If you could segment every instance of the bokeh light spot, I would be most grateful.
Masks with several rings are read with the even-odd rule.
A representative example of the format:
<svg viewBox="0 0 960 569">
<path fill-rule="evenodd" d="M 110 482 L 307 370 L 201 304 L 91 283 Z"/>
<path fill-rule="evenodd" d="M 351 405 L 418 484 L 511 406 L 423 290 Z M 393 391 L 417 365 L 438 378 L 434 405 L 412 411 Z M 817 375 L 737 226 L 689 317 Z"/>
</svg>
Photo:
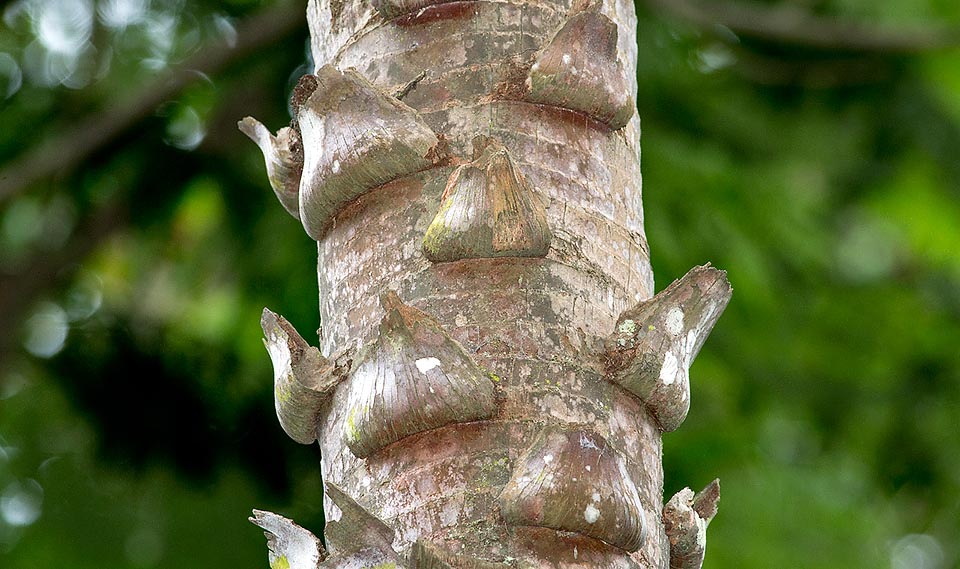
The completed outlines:
<svg viewBox="0 0 960 569">
<path fill-rule="evenodd" d="M 12 398 L 18 394 L 30 384 L 27 377 L 21 373 L 15 371 L 7 374 L 0 383 L 0 401 Z M 3 439 L 0 437 L 0 453 L 3 453 Z"/>
<path fill-rule="evenodd" d="M 60 352 L 67 337 L 69 328 L 67 314 L 59 305 L 49 302 L 43 302 L 38 308 L 34 314 L 27 322 L 27 334 L 24 345 L 28 352 L 39 357 L 48 358 Z"/>
<path fill-rule="evenodd" d="M 170 145 L 185 150 L 193 150 L 202 142 L 206 135 L 206 129 L 198 112 L 190 106 L 180 106 L 173 114 L 167 124 L 165 142 Z"/>
<path fill-rule="evenodd" d="M 88 318 L 97 312 L 102 305 L 103 297 L 101 279 L 95 275 L 85 275 L 68 292 L 65 305 L 66 312 L 70 321 L 75 322 Z"/>
<path fill-rule="evenodd" d="M 4 98 L 8 98 L 15 94 L 20 88 L 22 84 L 22 72 L 20 67 L 16 60 L 7 53 L 0 52 L 0 92 L 4 93 Z"/>
<path fill-rule="evenodd" d="M 225 16 L 221 15 L 217 15 L 213 17 L 213 22 L 216 29 L 228 46 L 232 48 L 236 46 L 237 38 L 237 32 L 231 20 Z"/>
<path fill-rule="evenodd" d="M 40 516 L 42 511 L 43 493 L 42 487 L 35 481 L 27 479 L 23 483 L 16 481 L 9 484 L 0 495 L 0 516 L 7 525 L 18 527 L 32 525 Z"/>
<path fill-rule="evenodd" d="M 707 74 L 722 70 L 736 63 L 736 57 L 730 48 L 725 45 L 718 43 L 714 43 L 698 51 L 697 56 L 698 63 L 697 68 L 702 73 Z"/>
<path fill-rule="evenodd" d="M 91 36 L 93 20 L 92 7 L 90 0 L 59 0 L 55 2 L 37 2 L 38 8 L 35 15 L 34 25 L 38 38 L 45 48 L 52 52 L 67 54 L 77 53 L 87 44 Z"/>
<path fill-rule="evenodd" d="M 112 28 L 121 29 L 140 23 L 144 20 L 147 10 L 147 0 L 101 0 L 98 4 L 97 11 L 100 21 L 105 25 Z"/>
<path fill-rule="evenodd" d="M 896 542 L 891 550 L 891 569 L 941 569 L 944 565 L 945 558 L 943 550 L 940 544 L 934 537 L 924 534 L 911 534 L 905 536 Z"/>
</svg>

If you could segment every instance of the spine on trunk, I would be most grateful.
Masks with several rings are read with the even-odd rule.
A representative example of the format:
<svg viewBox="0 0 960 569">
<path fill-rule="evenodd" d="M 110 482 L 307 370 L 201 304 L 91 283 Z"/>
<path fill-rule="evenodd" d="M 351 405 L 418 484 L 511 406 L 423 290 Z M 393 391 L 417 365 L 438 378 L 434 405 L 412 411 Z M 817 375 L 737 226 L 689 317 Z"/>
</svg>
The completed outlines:
<svg viewBox="0 0 960 569">
<path fill-rule="evenodd" d="M 493 383 L 457 342 L 451 339 L 436 320 L 423 312 L 402 303 L 395 292 L 387 292 L 382 301 L 385 313 L 380 325 L 378 338 L 360 359 L 348 397 L 347 419 L 343 436 L 351 452 L 359 458 L 367 458 L 387 446 L 409 436 L 455 423 L 490 419 L 496 412 Z"/>
<path fill-rule="evenodd" d="M 500 142 L 480 134 L 473 141 L 474 159 L 469 163 L 457 167 L 449 177 L 441 199 L 440 209 L 425 232 L 423 247 L 425 256 L 433 262 L 447 262 L 473 258 L 524 257 L 545 257 L 550 248 L 551 238 L 544 206 L 515 165 L 507 150 Z"/>
<path fill-rule="evenodd" d="M 551 105 L 583 113 L 615 130 L 625 127 L 635 112 L 634 102 L 628 90 L 625 72 L 616 57 L 618 37 L 617 25 L 600 11 L 603 2 L 595 1 L 568 18 L 543 48 L 537 54 L 526 79 L 527 99 L 534 102 Z"/>
</svg>

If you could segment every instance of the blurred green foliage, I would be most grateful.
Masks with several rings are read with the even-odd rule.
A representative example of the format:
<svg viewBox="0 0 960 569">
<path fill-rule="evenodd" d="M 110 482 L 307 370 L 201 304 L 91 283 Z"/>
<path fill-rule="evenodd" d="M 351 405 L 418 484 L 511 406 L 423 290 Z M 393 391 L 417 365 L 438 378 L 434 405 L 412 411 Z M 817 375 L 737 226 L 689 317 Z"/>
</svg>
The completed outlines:
<svg viewBox="0 0 960 569">
<path fill-rule="evenodd" d="M 705 260 L 727 270 L 735 289 L 733 300 L 692 369 L 694 400 L 685 426 L 665 438 L 666 493 L 722 479 L 722 511 L 710 528 L 706 568 L 739 567 L 946 569 L 960 566 L 960 97 L 960 49 L 854 49 L 742 34 L 722 25 L 700 26 L 651 9 L 639 2 L 639 108 L 642 119 L 646 229 L 660 288 Z M 305 24 L 213 74 L 196 73 L 197 80 L 87 153 L 77 167 L 66 166 L 0 200 L 0 565 L 5 568 L 164 567 L 264 567 L 264 539 L 245 519 L 252 506 L 279 510 L 318 531 L 322 523 L 318 451 L 289 442 L 273 418 L 270 364 L 260 340 L 258 317 L 264 305 L 280 310 L 302 331 L 316 328 L 315 247 L 269 192 L 258 150 L 235 130 L 236 119 L 251 113 L 275 128 L 289 121 L 286 99 L 293 81 L 309 67 Z M 237 42 L 237 22 L 259 18 L 264 10 L 303 10 L 303 5 L 262 1 L 108 0 L 21 0 L 5 6 L 0 33 L 0 161 L 6 165 L 43 148 L 42 160 L 56 165 L 82 117 L 108 116 L 194 55 Z M 749 10 L 796 9 L 827 22 L 854 22 L 861 30 L 960 26 L 960 5 L 953 0 L 736 0 Z"/>
</svg>

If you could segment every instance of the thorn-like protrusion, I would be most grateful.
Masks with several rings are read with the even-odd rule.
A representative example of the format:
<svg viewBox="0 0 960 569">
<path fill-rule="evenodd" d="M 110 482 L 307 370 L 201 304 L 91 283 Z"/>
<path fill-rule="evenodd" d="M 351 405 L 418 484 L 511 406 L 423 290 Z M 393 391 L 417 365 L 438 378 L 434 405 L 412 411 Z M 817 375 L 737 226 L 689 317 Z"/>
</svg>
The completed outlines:
<svg viewBox="0 0 960 569">
<path fill-rule="evenodd" d="M 617 59 L 618 26 L 599 11 L 602 3 L 598 1 L 575 13 L 560 27 L 553 37 L 537 55 L 527 78 L 528 100 L 578 111 L 608 125 L 614 130 L 623 128 L 634 114 L 635 108 L 623 67 Z"/>
<path fill-rule="evenodd" d="M 506 569 L 513 566 L 507 564 L 481 560 L 445 551 L 434 545 L 422 539 L 418 539 L 411 548 L 408 569 Z"/>
<path fill-rule="evenodd" d="M 316 72 L 317 85 L 300 110 L 297 118 L 303 142 L 304 160 L 300 191 L 300 217 L 308 234 L 315 239 L 319 239 L 333 215 L 347 203 L 373 188 L 430 167 L 433 163 L 429 155 L 438 142 L 437 137 L 415 110 L 379 89 L 353 69 L 341 71 L 330 65 L 325 65 Z"/>
<path fill-rule="evenodd" d="M 632 552 L 641 548 L 646 536 L 646 525 L 639 493 L 628 474 L 622 458 L 599 435 L 580 430 L 549 428 L 543 431 L 519 460 L 518 464 L 500 496 L 501 511 L 506 521 L 516 525 L 538 526 L 580 533 Z"/>
<path fill-rule="evenodd" d="M 720 483 L 719 479 L 715 479 L 694 496 L 692 503 L 693 508 L 701 518 L 708 522 L 714 518 L 718 511 L 720 496 Z"/>
<path fill-rule="evenodd" d="M 395 535 L 392 529 L 361 506 L 352 498 L 334 484 L 327 482 L 325 486 L 327 495 L 342 513 L 338 521 L 327 521 L 325 535 L 333 553 L 341 556 L 366 549 L 379 550 L 386 555 L 396 557 L 392 545 Z"/>
<path fill-rule="evenodd" d="M 418 539 L 411 548 L 410 557 L 408 565 L 408 569 L 454 569 L 451 565 L 445 561 L 445 555 L 433 545 L 420 539 Z"/>
<path fill-rule="evenodd" d="M 303 151 L 300 134 L 294 129 L 290 127 L 281 128 L 275 136 L 261 123 L 254 118 L 247 116 L 238 123 L 239 129 L 258 145 L 264 157 L 269 183 L 283 207 L 292 215 L 299 219 L 299 189 L 303 165 Z"/>
<path fill-rule="evenodd" d="M 673 496 L 664 507 L 663 514 L 664 529 L 669 541 L 671 569 L 700 569 L 704 559 L 706 544 L 706 529 L 717 512 L 720 491 L 719 480 L 716 479 L 696 495 L 689 488 L 685 488 Z"/>
<path fill-rule="evenodd" d="M 725 272 L 707 265 L 696 267 L 650 300 L 642 302 L 619 317 L 616 330 L 608 341 L 608 379 L 620 385 L 644 401 L 664 431 L 674 431 L 684 420 L 689 410 L 690 400 L 689 367 L 730 299 L 732 291 Z"/>
<path fill-rule="evenodd" d="M 253 516 L 248 520 L 263 529 L 268 542 L 268 558 L 271 569 L 316 569 L 319 563 L 326 558 L 327 554 L 320 541 L 314 534 L 289 519 L 271 512 L 259 510 L 253 510 Z"/>
<path fill-rule="evenodd" d="M 349 369 L 348 355 L 344 355 L 333 361 L 324 358 L 317 348 L 310 346 L 287 320 L 265 308 L 262 313 L 261 324 L 265 337 L 264 342 L 273 363 L 275 386 L 275 408 L 282 428 L 294 440 L 303 444 L 310 444 L 316 439 L 321 410 L 339 383 L 344 380 Z"/>
<path fill-rule="evenodd" d="M 499 141 L 480 135 L 473 140 L 474 158 L 472 162 L 459 166 L 448 179 L 439 210 L 427 230 L 423 242 L 424 253 L 432 262 L 443 262 L 469 258 L 514 257 L 544 257 L 549 250 L 551 239 L 544 206 L 512 161 L 507 150 Z"/>
<path fill-rule="evenodd" d="M 435 319 L 415 308 L 403 304 L 395 293 L 389 292 L 382 299 L 385 315 L 380 323 L 378 339 L 365 354 L 353 377 L 347 408 L 345 427 L 346 443 L 355 456 L 365 458 L 386 446 L 414 434 L 455 423 L 488 419 L 496 413 L 493 382 L 456 341 L 452 339 Z"/>
</svg>

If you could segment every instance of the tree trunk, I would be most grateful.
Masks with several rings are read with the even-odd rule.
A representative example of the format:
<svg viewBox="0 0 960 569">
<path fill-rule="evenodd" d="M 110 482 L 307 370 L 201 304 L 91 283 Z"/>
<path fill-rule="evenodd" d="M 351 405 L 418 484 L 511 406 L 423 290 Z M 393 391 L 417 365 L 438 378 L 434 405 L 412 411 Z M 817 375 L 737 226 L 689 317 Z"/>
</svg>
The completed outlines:
<svg viewBox="0 0 960 569">
<path fill-rule="evenodd" d="M 566 0 L 437 2 L 433 0 L 311 0 L 308 11 L 316 73 L 302 79 L 293 96 L 296 119 L 275 137 L 250 117 L 240 125 L 264 150 L 270 182 L 281 201 L 318 243 L 321 334 L 319 349 L 310 347 L 284 319 L 266 310 L 262 322 L 275 368 L 277 412 L 283 427 L 298 442 L 321 444 L 328 553 L 309 532 L 274 514 L 259 511 L 253 520 L 268 531 L 273 567 L 700 567 L 707 523 L 715 512 L 720 490 L 715 483 L 696 496 L 685 488 L 664 509 L 660 435 L 679 426 L 689 409 L 688 367 L 730 297 L 724 272 L 698 267 L 655 297 L 641 208 L 640 123 L 635 110 L 636 18 L 632 0 L 572 5 Z"/>
</svg>

